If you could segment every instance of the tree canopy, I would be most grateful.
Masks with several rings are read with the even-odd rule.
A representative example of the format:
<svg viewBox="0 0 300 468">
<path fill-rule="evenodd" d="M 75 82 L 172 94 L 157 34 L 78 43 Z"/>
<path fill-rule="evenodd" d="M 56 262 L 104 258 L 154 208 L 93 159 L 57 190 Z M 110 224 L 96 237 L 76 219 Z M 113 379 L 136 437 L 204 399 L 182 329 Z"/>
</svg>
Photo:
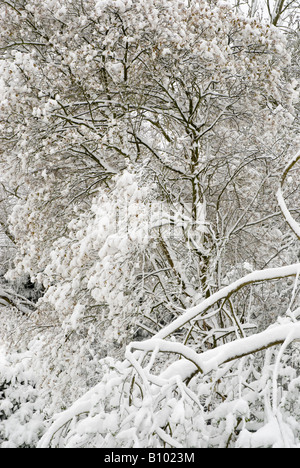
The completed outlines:
<svg viewBox="0 0 300 468">
<path fill-rule="evenodd" d="M 299 208 L 297 203 L 299 148 L 299 84 L 297 2 L 251 3 L 194 0 L 44 0 L 0 1 L 0 138 L 3 198 L 0 208 L 0 227 L 13 246 L 12 265 L 3 279 L 0 320 L 6 323 L 0 335 L 9 361 L 17 363 L 16 352 L 34 357 L 16 373 L 32 372 L 32 380 L 27 380 L 24 396 L 8 408 L 0 404 L 0 446 L 31 446 L 196 447 L 299 446 L 298 382 L 299 298 Z M 21 411 L 35 388 L 31 410 L 36 426 L 23 429 L 29 437 L 4 435 L 10 420 L 22 427 Z M 0 395 L 6 403 L 19 385 L 8 373 L 6 360 L 0 370 Z M 15 288 L 25 279 L 40 292 L 33 299 Z M 66 409 L 50 426 L 43 418 Z"/>
</svg>

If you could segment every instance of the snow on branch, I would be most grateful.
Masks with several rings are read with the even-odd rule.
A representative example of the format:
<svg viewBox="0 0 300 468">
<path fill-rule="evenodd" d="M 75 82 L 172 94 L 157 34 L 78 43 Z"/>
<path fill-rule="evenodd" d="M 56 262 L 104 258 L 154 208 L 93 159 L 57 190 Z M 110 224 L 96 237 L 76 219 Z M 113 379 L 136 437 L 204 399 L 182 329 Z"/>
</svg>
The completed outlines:
<svg viewBox="0 0 300 468">
<path fill-rule="evenodd" d="M 179 374 L 182 380 L 187 380 L 197 373 L 206 374 L 223 364 L 243 357 L 279 344 L 282 344 L 291 333 L 293 333 L 293 339 L 300 339 L 300 324 L 290 323 L 280 326 L 276 325 L 261 333 L 231 342 L 199 354 L 187 346 L 180 343 L 165 340 L 167 337 L 190 321 L 199 317 L 209 308 L 222 299 L 227 299 L 235 292 L 248 285 L 264 281 L 269 281 L 292 276 L 298 276 L 300 271 L 300 264 L 289 265 L 289 266 L 256 271 L 249 274 L 217 292 L 198 305 L 189 309 L 172 323 L 157 333 L 153 338 L 143 342 L 133 342 L 128 346 L 126 356 L 129 361 L 131 356 L 133 357 L 135 351 L 140 351 L 144 353 L 154 353 L 161 352 L 175 354 L 184 358 L 174 363 L 165 371 L 160 376 L 163 380 Z"/>
<path fill-rule="evenodd" d="M 184 357 L 183 359 L 171 364 L 165 371 L 160 374 L 161 380 L 167 380 L 177 375 L 184 381 L 190 378 L 198 372 L 206 374 L 216 369 L 223 364 L 263 350 L 273 346 L 283 344 L 288 336 L 290 342 L 300 339 L 300 323 L 291 322 L 280 325 L 275 325 L 260 333 L 233 341 L 199 354 L 183 344 L 154 338 L 143 342 L 134 342 L 130 344 L 130 348 L 148 353 L 159 350 L 162 352 L 175 353 Z"/>
<path fill-rule="evenodd" d="M 158 332 L 152 339 L 164 339 L 192 320 L 200 316 L 209 308 L 222 299 L 228 298 L 233 294 L 245 286 L 259 282 L 276 280 L 279 279 L 298 275 L 300 268 L 300 264 L 296 263 L 288 266 L 255 271 L 239 279 L 218 291 L 199 304 L 187 310 L 173 322 Z"/>
<path fill-rule="evenodd" d="M 285 219 L 291 228 L 298 238 L 299 240 L 300 238 L 300 226 L 292 216 L 285 203 L 282 192 L 284 183 L 288 174 L 290 171 L 299 160 L 300 158 L 300 153 L 298 153 L 288 164 L 284 171 L 280 182 L 280 186 L 277 192 L 277 198 L 279 206 Z"/>
</svg>

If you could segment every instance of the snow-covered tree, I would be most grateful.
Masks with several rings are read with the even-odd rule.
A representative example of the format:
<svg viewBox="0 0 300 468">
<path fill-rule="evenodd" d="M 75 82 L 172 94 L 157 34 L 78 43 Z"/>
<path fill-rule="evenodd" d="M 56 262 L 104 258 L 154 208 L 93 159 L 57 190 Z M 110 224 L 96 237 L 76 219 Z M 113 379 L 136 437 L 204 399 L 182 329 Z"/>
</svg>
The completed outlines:
<svg viewBox="0 0 300 468">
<path fill-rule="evenodd" d="M 296 183 L 298 158 L 289 162 L 300 143 L 297 134 L 297 82 L 286 39 L 275 25 L 239 11 L 223 1 L 145 0 L 48 0 L 37 3 L 32 0 L 0 1 L 0 100 L 1 148 L 6 180 L 12 187 L 22 187 L 10 218 L 10 232 L 17 249 L 14 268 L 6 277 L 12 281 L 26 273 L 46 290 L 35 309 L 10 336 L 23 353 L 27 347 L 35 354 L 31 365 L 42 387 L 51 389 L 53 399 L 48 412 L 57 411 L 73 402 L 102 379 L 91 402 L 86 396 L 66 413 L 44 438 L 41 445 L 65 443 L 65 433 L 71 445 L 132 444 L 160 446 L 250 444 L 245 420 L 257 420 L 273 365 L 273 410 L 277 409 L 276 385 L 282 352 L 267 355 L 267 361 L 257 360 L 265 370 L 257 379 L 255 365 L 248 355 L 290 340 L 291 322 L 267 332 L 265 328 L 286 312 L 296 311 L 298 285 L 290 279 L 298 276 Z M 99 362 L 107 354 L 120 357 L 127 343 L 126 363 Z M 79 438 L 87 423 L 105 425 L 93 435 Z M 90 419 L 76 419 L 86 404 Z M 102 419 L 92 402 L 106 408 Z M 278 174 L 284 173 L 276 199 Z M 71 433 L 65 427 L 74 417 Z M 113 387 L 116 399 L 109 399 Z M 255 386 L 255 396 L 247 391 Z"/>
</svg>

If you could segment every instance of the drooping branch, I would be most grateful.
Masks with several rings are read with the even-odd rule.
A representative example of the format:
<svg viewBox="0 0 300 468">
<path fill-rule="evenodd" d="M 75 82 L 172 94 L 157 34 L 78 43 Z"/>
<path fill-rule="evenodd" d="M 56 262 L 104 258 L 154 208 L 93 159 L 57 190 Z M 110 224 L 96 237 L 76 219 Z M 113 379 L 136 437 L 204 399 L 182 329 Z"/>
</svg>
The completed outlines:
<svg viewBox="0 0 300 468">
<path fill-rule="evenodd" d="M 286 205 L 285 201 L 283 197 L 283 187 L 288 174 L 300 159 L 300 153 L 298 153 L 288 164 L 285 169 L 282 176 L 280 181 L 280 185 L 277 192 L 277 200 L 280 208 L 284 217 L 288 224 L 299 240 L 300 240 L 300 226 L 296 220 L 292 216 Z"/>
<path fill-rule="evenodd" d="M 207 309 L 211 307 L 219 301 L 230 297 L 245 286 L 260 282 L 269 281 L 295 276 L 298 274 L 300 268 L 300 264 L 296 263 L 288 266 L 257 271 L 255 271 L 239 279 L 228 286 L 221 289 L 199 304 L 187 310 L 173 322 L 157 333 L 153 338 L 164 339 L 179 329 L 192 320 L 200 317 Z"/>
<path fill-rule="evenodd" d="M 29 316 L 35 308 L 35 304 L 24 297 L 9 289 L 4 288 L 0 286 L 0 306 L 9 307 L 14 307 L 18 309 L 22 314 Z"/>
</svg>

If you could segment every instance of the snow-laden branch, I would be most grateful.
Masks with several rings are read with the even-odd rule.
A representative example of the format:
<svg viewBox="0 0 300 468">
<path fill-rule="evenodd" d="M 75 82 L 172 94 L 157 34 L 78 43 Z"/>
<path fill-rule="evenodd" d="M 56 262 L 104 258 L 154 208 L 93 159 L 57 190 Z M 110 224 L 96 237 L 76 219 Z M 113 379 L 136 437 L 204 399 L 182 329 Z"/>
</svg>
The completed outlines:
<svg viewBox="0 0 300 468">
<path fill-rule="evenodd" d="M 174 375 L 180 375 L 183 380 L 190 378 L 194 374 L 199 372 L 205 374 L 225 363 L 262 350 L 278 344 L 282 344 L 292 332 L 292 339 L 300 339 L 300 324 L 290 323 L 280 326 L 274 326 L 261 333 L 231 342 L 200 354 L 183 344 L 169 341 L 165 339 L 175 331 L 183 326 L 190 321 L 198 318 L 209 308 L 219 301 L 229 298 L 231 295 L 247 285 L 265 281 L 269 281 L 299 275 L 300 269 L 299 263 L 283 267 L 266 269 L 253 272 L 225 287 L 211 296 L 195 307 L 188 309 L 185 313 L 163 329 L 150 339 L 143 342 L 132 342 L 127 349 L 127 359 L 129 354 L 135 351 L 150 352 L 158 352 L 173 353 L 184 358 L 174 363 L 165 371 L 159 376 L 165 380 Z"/>
<path fill-rule="evenodd" d="M 225 344 L 199 354 L 183 344 L 154 338 L 143 342 L 132 342 L 129 348 L 149 353 L 159 350 L 163 352 L 174 353 L 184 357 L 184 358 L 172 364 L 164 371 L 160 375 L 160 379 L 167 380 L 177 375 L 183 380 L 189 379 L 190 377 L 199 372 L 205 374 L 217 369 L 221 365 L 279 344 L 283 344 L 288 336 L 290 342 L 300 339 L 300 323 L 291 322 L 281 325 L 275 325 L 260 333 Z"/>
<path fill-rule="evenodd" d="M 199 304 L 187 310 L 173 322 L 158 332 L 152 339 L 164 339 L 189 322 L 202 315 L 207 309 L 211 307 L 219 301 L 223 299 L 228 298 L 233 294 L 245 286 L 259 282 L 269 281 L 298 275 L 300 268 L 300 264 L 296 263 L 288 266 L 255 271 L 239 279 L 218 291 Z"/>
<path fill-rule="evenodd" d="M 292 216 L 286 205 L 282 192 L 284 183 L 288 174 L 290 171 L 299 160 L 300 158 L 300 153 L 299 153 L 289 162 L 284 171 L 280 182 L 280 186 L 277 192 L 277 200 L 280 208 L 285 219 L 291 228 L 298 238 L 299 240 L 300 238 L 300 226 L 298 223 Z"/>
</svg>

